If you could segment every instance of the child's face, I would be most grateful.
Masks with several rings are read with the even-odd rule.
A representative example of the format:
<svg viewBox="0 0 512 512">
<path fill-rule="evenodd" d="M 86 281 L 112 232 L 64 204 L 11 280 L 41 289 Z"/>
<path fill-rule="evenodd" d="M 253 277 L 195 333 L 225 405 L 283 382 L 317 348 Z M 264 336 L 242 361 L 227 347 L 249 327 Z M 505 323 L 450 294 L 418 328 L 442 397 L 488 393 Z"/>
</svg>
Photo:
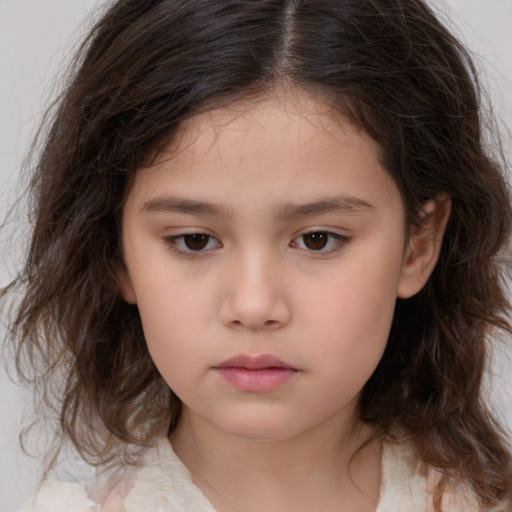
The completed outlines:
<svg viewBox="0 0 512 512">
<path fill-rule="evenodd" d="M 324 113 L 327 108 L 302 92 L 290 99 L 270 97 L 254 104 L 244 103 L 198 115 L 186 123 L 172 157 L 163 154 L 160 164 L 138 172 L 123 211 L 123 245 L 128 274 L 120 273 L 123 298 L 138 305 L 149 350 L 164 379 L 184 403 L 183 413 L 191 422 L 250 439 L 286 439 L 327 422 L 348 422 L 356 413 L 360 391 L 376 367 L 386 345 L 397 294 L 407 294 L 404 273 L 406 248 L 404 211 L 399 191 L 379 162 L 376 144 L 349 124 L 342 124 Z"/>
</svg>

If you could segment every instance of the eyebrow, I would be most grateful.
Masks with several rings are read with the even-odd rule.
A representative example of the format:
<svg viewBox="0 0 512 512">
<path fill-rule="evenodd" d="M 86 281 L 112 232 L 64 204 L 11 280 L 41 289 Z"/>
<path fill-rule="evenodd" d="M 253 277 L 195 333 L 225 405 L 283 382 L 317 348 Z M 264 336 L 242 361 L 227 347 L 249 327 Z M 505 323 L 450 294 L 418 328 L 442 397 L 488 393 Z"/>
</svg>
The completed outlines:
<svg viewBox="0 0 512 512">
<path fill-rule="evenodd" d="M 140 211 L 157 212 L 179 213 L 199 216 L 206 215 L 211 215 L 227 217 L 232 217 L 232 211 L 222 205 L 198 200 L 193 200 L 185 198 L 180 198 L 168 196 L 163 196 L 152 199 L 146 202 Z"/>
<path fill-rule="evenodd" d="M 302 217 L 310 215 L 318 215 L 337 211 L 350 214 L 359 212 L 363 210 L 369 210 L 375 208 L 372 204 L 363 199 L 348 195 L 340 195 L 332 197 L 327 197 L 317 200 L 305 203 L 298 204 L 289 202 L 277 207 L 275 211 L 276 218 L 280 220 L 288 220 L 292 218 Z M 233 211 L 220 204 L 197 200 L 168 196 L 162 196 L 150 200 L 145 203 L 140 211 L 145 212 L 153 212 L 176 213 L 199 216 L 210 215 L 225 217 L 233 217 Z"/>
<path fill-rule="evenodd" d="M 325 213 L 338 212 L 346 213 L 350 214 L 359 212 L 363 210 L 370 210 L 374 208 L 372 204 L 363 199 L 348 195 L 338 195 L 340 196 L 328 197 L 302 204 L 287 203 L 279 207 L 276 212 L 276 217 L 281 220 L 287 220 L 291 218 L 302 217 L 310 215 L 320 215 Z"/>
</svg>

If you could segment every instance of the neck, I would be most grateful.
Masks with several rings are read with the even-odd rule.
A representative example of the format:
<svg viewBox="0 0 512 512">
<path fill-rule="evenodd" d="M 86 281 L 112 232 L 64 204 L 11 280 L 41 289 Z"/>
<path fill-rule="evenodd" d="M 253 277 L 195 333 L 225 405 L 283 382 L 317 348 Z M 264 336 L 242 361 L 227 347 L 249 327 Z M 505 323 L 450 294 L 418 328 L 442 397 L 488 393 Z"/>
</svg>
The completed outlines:
<svg viewBox="0 0 512 512">
<path fill-rule="evenodd" d="M 178 425 L 170 437 L 175 451 L 190 471 L 195 482 L 219 512 L 273 510 L 345 510 L 374 511 L 377 504 L 380 482 L 380 443 L 374 440 L 359 448 L 371 439 L 373 432 L 371 428 L 352 419 L 343 421 L 335 419 L 291 438 L 268 441 L 245 439 L 218 430 L 213 426 L 199 421 L 185 409 Z"/>
</svg>

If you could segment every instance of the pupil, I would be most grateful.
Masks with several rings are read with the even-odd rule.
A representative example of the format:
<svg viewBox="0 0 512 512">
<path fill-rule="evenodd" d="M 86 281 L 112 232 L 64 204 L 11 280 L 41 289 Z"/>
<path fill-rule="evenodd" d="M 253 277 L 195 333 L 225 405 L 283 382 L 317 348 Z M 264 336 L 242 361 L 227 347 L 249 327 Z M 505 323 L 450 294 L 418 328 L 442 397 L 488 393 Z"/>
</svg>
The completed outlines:
<svg viewBox="0 0 512 512">
<path fill-rule="evenodd" d="M 324 232 L 317 232 L 304 235 L 303 239 L 305 244 L 309 249 L 314 250 L 320 250 L 326 247 L 328 240 L 328 234 Z"/>
<path fill-rule="evenodd" d="M 201 234 L 192 234 L 184 236 L 184 243 L 188 249 L 196 251 L 204 249 L 207 245 L 209 240 L 209 235 Z"/>
</svg>

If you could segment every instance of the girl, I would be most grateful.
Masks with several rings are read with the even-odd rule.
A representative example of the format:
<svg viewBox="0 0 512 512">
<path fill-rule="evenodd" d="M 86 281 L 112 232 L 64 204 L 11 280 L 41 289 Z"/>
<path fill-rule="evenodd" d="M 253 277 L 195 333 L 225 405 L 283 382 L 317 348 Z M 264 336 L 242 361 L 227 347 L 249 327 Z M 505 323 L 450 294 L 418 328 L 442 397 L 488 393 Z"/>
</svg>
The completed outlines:
<svg viewBox="0 0 512 512">
<path fill-rule="evenodd" d="M 72 442 L 82 457 L 100 468 L 96 481 L 86 485 L 45 479 L 22 511 L 82 512 L 323 510 L 372 512 L 511 510 L 512 464 L 503 435 L 482 401 L 481 384 L 489 337 L 497 328 L 510 331 L 499 256 L 508 239 L 512 216 L 506 184 L 497 163 L 483 151 L 477 80 L 467 53 L 420 0 L 124 0 L 112 3 L 80 49 L 73 77 L 53 111 L 32 183 L 34 229 L 25 268 L 11 288 L 24 291 L 11 324 L 19 370 L 59 412 L 61 438 Z"/>
</svg>

